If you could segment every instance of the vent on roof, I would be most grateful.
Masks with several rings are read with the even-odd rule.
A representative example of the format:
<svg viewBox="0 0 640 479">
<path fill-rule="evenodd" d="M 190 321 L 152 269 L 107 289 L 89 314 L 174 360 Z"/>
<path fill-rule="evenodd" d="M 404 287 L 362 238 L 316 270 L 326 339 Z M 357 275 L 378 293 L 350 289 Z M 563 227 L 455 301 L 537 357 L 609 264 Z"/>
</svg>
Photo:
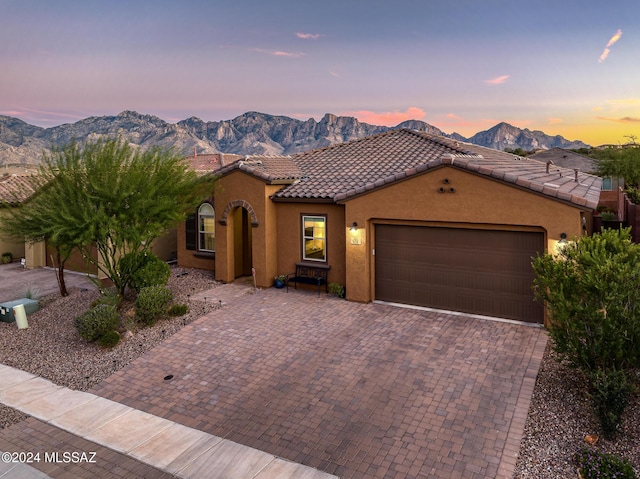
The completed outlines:
<svg viewBox="0 0 640 479">
<path fill-rule="evenodd" d="M 264 164 L 263 163 L 262 160 L 252 159 L 246 159 L 239 162 L 240 165 L 256 166 L 260 166 Z"/>
</svg>

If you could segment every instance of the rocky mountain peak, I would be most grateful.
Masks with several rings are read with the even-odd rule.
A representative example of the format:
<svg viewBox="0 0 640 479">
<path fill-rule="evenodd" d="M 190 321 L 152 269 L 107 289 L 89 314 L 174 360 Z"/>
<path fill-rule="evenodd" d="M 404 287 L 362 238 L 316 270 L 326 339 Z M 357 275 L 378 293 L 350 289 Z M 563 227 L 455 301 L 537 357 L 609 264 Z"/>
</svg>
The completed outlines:
<svg viewBox="0 0 640 479">
<path fill-rule="evenodd" d="M 38 161 L 51 145 L 60 146 L 74 139 L 81 141 L 102 136 L 121 136 L 131 143 L 142 147 L 157 146 L 174 147 L 186 154 L 192 154 L 194 148 L 201 153 L 218 153 L 284 155 L 298 153 L 387 131 L 392 128 L 361 123 L 357 118 L 326 113 L 319 122 L 312 118 L 303 121 L 283 116 L 277 116 L 253 111 L 247 112 L 230 120 L 208 122 L 193 116 L 175 124 L 169 123 L 156 116 L 126 110 L 115 116 L 90 117 L 76 122 L 45 129 L 28 124 L 16 118 L 0 115 L 0 163 L 32 163 Z M 449 135 L 429 124 L 418 120 L 407 120 L 393 128 L 409 128 L 497 149 L 520 148 L 528 150 L 542 148 L 575 148 L 588 147 L 583 143 L 569 141 L 560 136 L 551 137 L 539 131 L 523 130 L 503 122 L 468 139 L 458 134 Z"/>
</svg>

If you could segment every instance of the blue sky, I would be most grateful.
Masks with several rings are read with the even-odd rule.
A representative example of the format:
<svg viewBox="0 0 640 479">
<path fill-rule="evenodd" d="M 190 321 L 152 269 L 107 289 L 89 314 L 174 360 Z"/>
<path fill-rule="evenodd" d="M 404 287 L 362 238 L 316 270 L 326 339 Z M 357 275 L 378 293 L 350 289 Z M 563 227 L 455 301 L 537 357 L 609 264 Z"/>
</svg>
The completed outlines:
<svg viewBox="0 0 640 479">
<path fill-rule="evenodd" d="M 514 0 L 388 1 L 219 0 L 207 1 L 0 0 L 0 66 L 0 112 L 40 126 L 51 126 L 92 116 L 111 115 L 127 110 L 156 115 L 172 123 L 194 115 L 206 121 L 230 119 L 249 110 L 303 119 L 320 118 L 327 112 L 354 116 L 369 123 L 393 125 L 410 118 L 423 120 L 449 133 L 456 131 L 468 137 L 503 120 L 521 128 L 537 129 L 594 144 L 626 142 L 625 135 L 640 135 L 640 1 L 541 0 L 526 2 Z"/>
</svg>

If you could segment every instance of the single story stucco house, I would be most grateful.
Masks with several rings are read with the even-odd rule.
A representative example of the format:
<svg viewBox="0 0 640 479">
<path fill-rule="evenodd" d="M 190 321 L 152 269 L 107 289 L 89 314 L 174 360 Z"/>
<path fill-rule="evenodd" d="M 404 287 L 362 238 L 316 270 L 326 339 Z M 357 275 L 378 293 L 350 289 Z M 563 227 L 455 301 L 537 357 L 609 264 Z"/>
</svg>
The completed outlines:
<svg viewBox="0 0 640 479">
<path fill-rule="evenodd" d="M 591 233 L 593 213 L 598 204 L 602 180 L 592 175 L 556 167 L 550 170 L 545 163 L 408 129 L 400 129 L 287 157 L 247 157 L 216 170 L 218 177 L 210 197 L 178 230 L 178 265 L 213 269 L 217 280 L 229 282 L 254 270 L 258 287 L 271 287 L 275 276 L 294 272 L 298 263 L 328 267 L 328 281 L 345 285 L 347 300 L 363 302 L 378 300 L 534 322 L 544 322 L 543 306 L 533 300 L 531 257 L 554 250 L 559 242 Z"/>
</svg>

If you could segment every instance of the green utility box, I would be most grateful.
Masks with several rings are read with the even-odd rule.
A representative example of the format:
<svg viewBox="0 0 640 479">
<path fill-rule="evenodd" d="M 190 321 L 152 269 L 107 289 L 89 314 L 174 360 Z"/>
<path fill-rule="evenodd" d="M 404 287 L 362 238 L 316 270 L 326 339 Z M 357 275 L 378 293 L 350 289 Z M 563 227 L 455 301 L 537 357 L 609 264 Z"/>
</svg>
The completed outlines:
<svg viewBox="0 0 640 479">
<path fill-rule="evenodd" d="M 0 321 L 7 322 L 14 322 L 15 320 L 13 308 L 16 306 L 21 304 L 24 305 L 26 315 L 33 313 L 39 309 L 39 305 L 38 301 L 26 298 L 22 298 L 20 299 L 4 303 L 0 303 Z"/>
</svg>

